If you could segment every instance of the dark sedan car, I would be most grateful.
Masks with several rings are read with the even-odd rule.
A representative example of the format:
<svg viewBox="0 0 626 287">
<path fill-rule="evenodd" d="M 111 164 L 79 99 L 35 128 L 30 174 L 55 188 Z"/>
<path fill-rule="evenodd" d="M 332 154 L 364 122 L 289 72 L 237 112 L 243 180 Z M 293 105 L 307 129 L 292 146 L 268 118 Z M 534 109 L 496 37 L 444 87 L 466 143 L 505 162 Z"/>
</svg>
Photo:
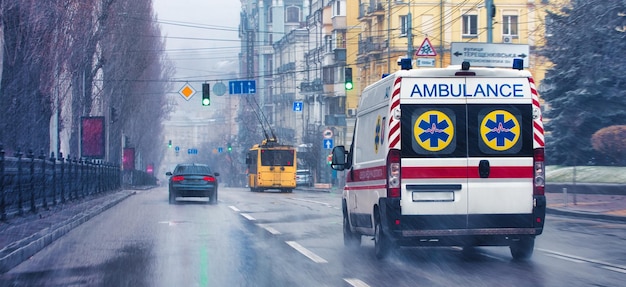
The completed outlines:
<svg viewBox="0 0 626 287">
<path fill-rule="evenodd" d="M 209 197 L 209 203 L 213 204 L 217 203 L 218 197 L 218 185 L 217 176 L 219 176 L 219 172 L 212 172 L 209 166 L 204 164 L 189 163 L 191 164 L 178 164 L 175 168 L 173 172 L 167 172 L 166 175 L 170 176 L 169 181 L 169 204 L 175 203 L 177 197 Z"/>
</svg>

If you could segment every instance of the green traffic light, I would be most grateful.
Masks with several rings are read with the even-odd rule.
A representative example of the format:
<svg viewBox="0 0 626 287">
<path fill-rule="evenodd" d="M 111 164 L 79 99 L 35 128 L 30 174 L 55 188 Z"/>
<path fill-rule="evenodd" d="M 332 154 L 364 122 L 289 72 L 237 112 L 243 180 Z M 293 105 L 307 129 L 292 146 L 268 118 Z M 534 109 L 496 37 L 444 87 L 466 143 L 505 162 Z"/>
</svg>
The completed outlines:
<svg viewBox="0 0 626 287">
<path fill-rule="evenodd" d="M 209 106 L 210 104 L 210 99 L 206 98 L 205 97 L 202 101 L 202 105 L 205 106 Z"/>
<path fill-rule="evenodd" d="M 351 82 L 346 82 L 345 85 L 345 89 L 348 90 L 352 90 L 353 88 L 353 83 Z"/>
</svg>

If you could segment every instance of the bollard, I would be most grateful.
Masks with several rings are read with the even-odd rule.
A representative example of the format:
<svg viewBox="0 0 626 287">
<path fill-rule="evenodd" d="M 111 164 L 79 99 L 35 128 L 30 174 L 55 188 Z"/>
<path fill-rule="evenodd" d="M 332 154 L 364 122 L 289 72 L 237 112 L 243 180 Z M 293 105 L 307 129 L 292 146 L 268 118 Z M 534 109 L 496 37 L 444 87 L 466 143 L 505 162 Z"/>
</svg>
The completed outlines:
<svg viewBox="0 0 626 287">
<path fill-rule="evenodd" d="M 568 199 L 567 192 L 567 188 L 563 188 L 564 200 L 564 207 L 567 207 L 568 205 Z"/>
</svg>

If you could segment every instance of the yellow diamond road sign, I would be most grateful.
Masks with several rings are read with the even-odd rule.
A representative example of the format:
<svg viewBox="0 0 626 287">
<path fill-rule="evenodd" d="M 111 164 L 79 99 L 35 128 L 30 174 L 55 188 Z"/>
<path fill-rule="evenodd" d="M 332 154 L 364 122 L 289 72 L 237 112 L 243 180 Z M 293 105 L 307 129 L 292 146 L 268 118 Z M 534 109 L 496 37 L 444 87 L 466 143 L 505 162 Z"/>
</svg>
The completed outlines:
<svg viewBox="0 0 626 287">
<path fill-rule="evenodd" d="M 183 96 L 186 100 L 189 100 L 196 92 L 196 90 L 188 83 L 187 83 L 179 90 L 179 94 Z"/>
</svg>

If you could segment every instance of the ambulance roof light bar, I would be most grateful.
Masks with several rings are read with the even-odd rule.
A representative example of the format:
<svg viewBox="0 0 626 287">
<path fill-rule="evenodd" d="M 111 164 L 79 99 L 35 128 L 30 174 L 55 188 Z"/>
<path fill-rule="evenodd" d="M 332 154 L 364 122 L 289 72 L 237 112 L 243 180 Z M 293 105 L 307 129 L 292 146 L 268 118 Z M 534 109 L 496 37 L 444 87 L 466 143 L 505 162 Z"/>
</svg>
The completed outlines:
<svg viewBox="0 0 626 287">
<path fill-rule="evenodd" d="M 402 57 L 398 58 L 398 64 L 401 68 L 403 70 L 411 70 L 412 68 L 412 59 L 410 58 L 400 58 Z"/>
<path fill-rule="evenodd" d="M 515 69 L 519 70 L 523 70 L 524 64 L 524 63 L 523 59 L 519 58 L 515 58 L 514 60 L 513 58 L 513 64 L 512 68 Z"/>
</svg>

